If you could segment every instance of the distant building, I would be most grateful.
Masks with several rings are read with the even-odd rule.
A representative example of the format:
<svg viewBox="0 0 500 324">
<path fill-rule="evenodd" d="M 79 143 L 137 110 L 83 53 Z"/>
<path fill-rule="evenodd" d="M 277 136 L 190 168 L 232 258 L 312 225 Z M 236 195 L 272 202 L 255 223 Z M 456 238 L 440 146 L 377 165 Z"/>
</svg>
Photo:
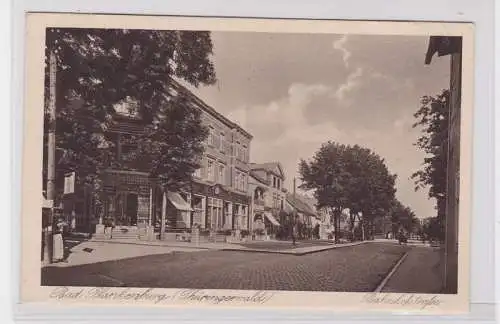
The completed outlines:
<svg viewBox="0 0 500 324">
<path fill-rule="evenodd" d="M 445 226 L 445 265 L 444 269 L 445 277 L 445 290 L 450 293 L 456 293 L 457 289 L 458 253 L 459 186 L 460 180 L 459 174 L 460 168 L 460 138 L 461 104 L 462 66 L 462 37 L 455 37 L 433 36 L 429 40 L 429 44 L 425 60 L 425 64 L 430 64 L 433 56 L 437 53 L 440 56 L 450 55 L 450 109 L 449 122 L 448 145 L 447 188 Z"/>
<path fill-rule="evenodd" d="M 268 235 L 272 237 L 275 235 L 280 225 L 280 212 L 283 208 L 286 195 L 284 187 L 285 176 L 282 167 L 279 162 L 258 163 L 250 163 L 250 171 L 248 191 L 251 202 L 251 208 L 248 228 L 251 230 L 261 229 Z"/>
<path fill-rule="evenodd" d="M 310 205 L 307 198 L 297 193 L 295 195 L 292 193 L 287 193 L 285 205 L 284 210 L 287 214 L 291 215 L 295 214 L 296 219 L 302 224 L 309 230 L 312 230 L 316 225 L 320 225 L 320 218 L 317 213 L 315 207 Z"/>
</svg>

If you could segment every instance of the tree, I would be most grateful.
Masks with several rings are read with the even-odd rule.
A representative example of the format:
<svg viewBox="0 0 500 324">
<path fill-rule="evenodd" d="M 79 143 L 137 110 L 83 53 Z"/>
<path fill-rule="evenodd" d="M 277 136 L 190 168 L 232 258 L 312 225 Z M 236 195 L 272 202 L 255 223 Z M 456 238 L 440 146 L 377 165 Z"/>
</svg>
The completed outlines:
<svg viewBox="0 0 500 324">
<path fill-rule="evenodd" d="M 404 229 L 406 231 L 410 233 L 414 232 L 419 222 L 415 214 L 410 207 L 403 205 L 399 200 L 395 199 L 392 204 L 391 213 L 390 212 L 391 217 L 392 229 L 393 234 L 396 234 L 400 229 Z"/>
<path fill-rule="evenodd" d="M 346 153 L 348 146 L 331 142 L 327 142 L 321 146 L 309 163 L 304 160 L 300 161 L 299 167 L 302 183 L 300 188 L 307 189 L 314 189 L 317 202 L 317 208 L 327 208 L 329 212 L 333 217 L 335 232 L 335 242 L 339 243 L 339 216 L 343 209 L 347 206 L 348 202 L 347 190 L 351 177 L 346 168 Z"/>
<path fill-rule="evenodd" d="M 427 239 L 432 240 L 443 240 L 442 233 L 441 223 L 438 218 L 439 217 L 432 217 L 428 219 L 428 220 L 424 225 L 422 230 Z"/>
<path fill-rule="evenodd" d="M 352 218 L 361 213 L 363 217 L 359 220 L 363 223 L 363 231 L 368 223 L 372 225 L 374 217 L 383 216 L 390 209 L 390 202 L 394 199 L 395 189 L 395 175 L 390 174 L 382 158 L 370 150 L 357 145 L 353 146 L 345 145 L 329 141 L 323 144 L 310 161 L 301 160 L 299 164 L 299 170 L 302 182 L 301 189 L 314 190 L 318 208 L 326 207 L 333 218 L 337 242 L 339 235 L 340 217 L 342 212 L 348 208 L 351 216 L 351 224 L 353 224 Z"/>
<path fill-rule="evenodd" d="M 51 52 L 57 55 L 57 91 L 56 142 L 59 160 L 57 167 L 58 171 L 77 171 L 77 182 L 94 185 L 97 199 L 102 185 L 98 180 L 105 167 L 119 164 L 111 148 L 115 143 L 105 136 L 107 128 L 112 125 L 116 104 L 125 101 L 137 102 L 136 109 L 146 126 L 146 135 L 151 136 L 150 140 L 141 139 L 140 149 L 144 156 L 151 155 L 154 159 L 153 176 L 160 178 L 165 184 L 180 180 L 184 181 L 196 165 L 185 157 L 191 153 L 194 161 L 199 153 L 199 143 L 203 138 L 204 130 L 200 127 L 199 116 L 187 103 L 185 96 L 172 92 L 172 77 L 182 79 L 196 87 L 202 84 L 213 84 L 215 80 L 214 66 L 211 60 L 212 44 L 209 31 L 158 31 L 154 30 L 49 28 L 46 35 L 46 62 Z M 167 127 L 174 127 L 183 137 L 170 136 Z M 48 67 L 47 63 L 45 88 L 48 99 Z M 180 171 L 182 163 L 187 166 L 184 171 Z M 172 147 L 179 144 L 183 149 Z M 52 122 L 46 119 L 46 126 Z"/>
<path fill-rule="evenodd" d="M 347 187 L 348 205 L 351 223 L 351 233 L 354 229 L 354 222 L 356 215 L 359 219 L 363 233 L 369 232 L 370 236 L 373 236 L 372 230 L 374 226 L 375 219 L 384 217 L 390 210 L 390 202 L 394 199 L 395 191 L 395 183 L 396 175 L 390 174 L 384 160 L 374 152 L 355 144 L 346 151 L 347 157 L 347 168 L 351 174 L 350 183 Z"/>
<path fill-rule="evenodd" d="M 182 92 L 169 101 L 163 102 L 159 109 L 163 117 L 157 119 L 155 123 L 147 126 L 142 134 L 130 140 L 137 145 L 135 150 L 131 151 L 127 159 L 129 167 L 139 170 L 148 170 L 151 179 L 155 179 L 163 190 L 175 191 L 184 187 L 191 179 L 193 172 L 200 167 L 200 162 L 204 149 L 203 143 L 208 135 L 208 129 L 202 125 L 201 116 L 201 111 L 189 104 L 189 98 Z"/>
<path fill-rule="evenodd" d="M 429 188 L 428 194 L 430 198 L 435 198 L 437 202 L 437 221 L 442 225 L 445 215 L 447 177 L 448 153 L 449 106 L 449 90 L 443 90 L 440 94 L 434 97 L 428 96 L 421 97 L 421 106 L 414 116 L 417 120 L 413 126 L 422 128 L 422 134 L 414 145 L 423 150 L 427 155 L 422 165 L 422 169 L 415 172 L 412 176 L 416 185 L 415 190 Z"/>
</svg>

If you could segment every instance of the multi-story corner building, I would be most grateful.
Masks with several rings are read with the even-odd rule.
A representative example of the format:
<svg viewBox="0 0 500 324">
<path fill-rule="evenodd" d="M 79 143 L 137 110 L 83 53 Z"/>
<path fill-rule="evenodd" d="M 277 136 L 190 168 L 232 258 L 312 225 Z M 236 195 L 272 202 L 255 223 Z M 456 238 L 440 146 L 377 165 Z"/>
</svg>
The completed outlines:
<svg viewBox="0 0 500 324">
<path fill-rule="evenodd" d="M 250 201 L 247 193 L 248 189 L 250 166 L 249 161 L 252 136 L 239 126 L 220 114 L 197 98 L 193 96 L 193 100 L 203 111 L 202 120 L 204 125 L 209 128 L 209 135 L 207 139 L 201 168 L 195 172 L 193 184 L 192 193 L 187 192 L 183 194 L 187 201 L 192 203 L 194 211 L 193 223 L 197 223 L 203 228 L 207 228 L 219 230 L 226 229 L 247 229 Z"/>
<path fill-rule="evenodd" d="M 249 221 L 249 230 L 261 229 L 271 236 L 275 234 L 280 225 L 279 220 L 279 213 L 283 208 L 286 195 L 284 187 L 285 176 L 280 162 L 270 162 L 268 163 L 256 164 L 254 163 L 250 164 L 250 176 L 248 192 L 251 200 L 251 213 L 252 217 Z"/>
<path fill-rule="evenodd" d="M 182 91 L 186 93 L 191 103 L 201 111 L 202 124 L 209 128 L 209 135 L 205 143 L 205 151 L 202 158 L 201 167 L 194 174 L 190 185 L 180 192 L 168 192 L 165 206 L 161 190 L 157 190 L 154 179 L 149 179 L 147 170 L 133 171 L 123 169 L 109 168 L 103 176 L 105 196 L 103 210 L 98 219 L 89 194 L 82 200 L 73 198 L 65 203 L 78 221 L 80 227 L 89 228 L 89 223 L 93 223 L 97 234 L 103 234 L 105 222 L 114 222 L 116 235 L 141 236 L 143 232 L 149 239 L 158 235 L 152 236 L 153 228 L 157 235 L 161 227 L 162 209 L 166 210 L 165 225 L 166 233 L 190 228 L 197 223 L 202 229 L 223 230 L 247 228 L 250 200 L 248 194 L 248 187 L 250 148 L 252 137 L 248 132 L 216 111 L 179 84 L 173 83 L 176 92 Z M 134 149 L 133 136 L 141 134 L 146 126 L 139 116 L 127 113 L 129 109 L 117 109 L 115 126 L 108 129 L 107 135 L 114 143 L 118 159 Z M 70 201 L 78 201 L 83 206 L 77 207 Z M 140 231 L 147 228 L 146 232 Z"/>
</svg>

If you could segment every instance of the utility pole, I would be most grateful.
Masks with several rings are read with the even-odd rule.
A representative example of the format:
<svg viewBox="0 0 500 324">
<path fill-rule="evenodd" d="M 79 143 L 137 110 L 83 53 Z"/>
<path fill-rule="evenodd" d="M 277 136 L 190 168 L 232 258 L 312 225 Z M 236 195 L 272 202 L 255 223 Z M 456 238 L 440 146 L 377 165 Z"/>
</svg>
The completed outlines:
<svg viewBox="0 0 500 324">
<path fill-rule="evenodd" d="M 47 166 L 48 166 L 47 175 L 47 200 L 53 203 L 52 204 L 49 219 L 45 232 L 44 263 L 52 263 L 53 247 L 53 243 L 51 239 L 54 209 L 55 189 L 55 166 L 56 144 L 55 134 L 56 132 L 56 72 L 57 66 L 55 53 L 51 49 L 49 60 L 49 103 L 48 108 L 49 114 L 48 137 Z"/>
<path fill-rule="evenodd" d="M 296 201 L 296 179 L 294 176 L 293 181 L 293 197 L 294 205 L 292 206 L 293 208 L 293 217 L 292 224 L 294 228 L 295 228 L 297 220 L 295 201 Z M 293 228 L 292 230 L 294 230 Z"/>
<path fill-rule="evenodd" d="M 160 236 L 160 240 L 164 240 L 165 239 L 166 221 L 166 216 L 167 210 L 166 212 L 167 206 L 167 192 L 166 188 L 162 188 L 162 202 L 161 217 Z"/>
</svg>

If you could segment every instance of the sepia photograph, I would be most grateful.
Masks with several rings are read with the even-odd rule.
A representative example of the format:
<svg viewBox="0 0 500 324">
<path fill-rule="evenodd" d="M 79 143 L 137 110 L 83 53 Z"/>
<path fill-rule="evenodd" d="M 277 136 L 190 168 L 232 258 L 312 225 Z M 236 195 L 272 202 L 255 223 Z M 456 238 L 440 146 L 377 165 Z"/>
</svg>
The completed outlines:
<svg viewBox="0 0 500 324">
<path fill-rule="evenodd" d="M 50 25 L 43 29 L 44 57 L 41 66 L 43 102 L 29 109 L 43 110 L 43 134 L 39 134 L 39 178 L 29 180 L 40 183 L 38 195 L 43 202 L 36 217 L 38 237 L 30 237 L 39 247 L 40 287 L 86 287 L 188 289 L 194 295 L 203 290 L 418 294 L 457 295 L 459 288 L 459 254 L 468 249 L 461 218 L 462 120 L 463 35 L 444 33 L 391 33 L 338 32 L 300 32 L 296 30 L 231 30 L 215 23 L 213 28 L 142 28 Z"/>
</svg>

